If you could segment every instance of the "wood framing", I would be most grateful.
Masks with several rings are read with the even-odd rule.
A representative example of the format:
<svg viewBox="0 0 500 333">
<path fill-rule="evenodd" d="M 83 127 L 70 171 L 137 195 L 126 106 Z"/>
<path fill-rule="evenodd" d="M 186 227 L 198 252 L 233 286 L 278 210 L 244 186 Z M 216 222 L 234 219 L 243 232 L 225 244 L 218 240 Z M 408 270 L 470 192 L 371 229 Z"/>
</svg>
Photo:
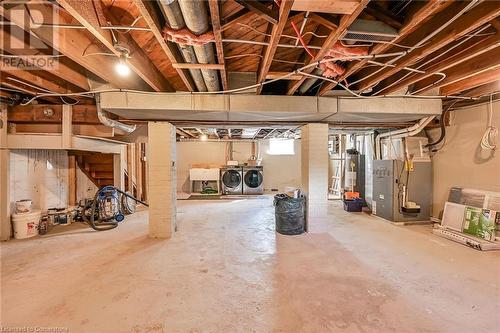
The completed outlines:
<svg viewBox="0 0 500 333">
<path fill-rule="evenodd" d="M 399 32 L 399 37 L 394 40 L 395 43 L 401 43 L 403 39 L 413 32 L 427 20 L 450 5 L 453 1 L 442 1 L 432 0 L 424 3 L 410 15 Z M 338 78 L 338 81 L 342 81 L 362 68 L 368 63 L 368 59 L 364 59 L 356 62 L 351 62 L 347 67 L 345 73 Z M 377 44 L 370 50 L 370 54 L 380 54 L 387 51 L 394 46 L 390 44 Z M 334 88 L 336 84 L 326 82 L 320 90 L 319 95 L 323 95 L 327 92 Z"/>
<path fill-rule="evenodd" d="M 365 80 L 358 86 L 359 90 L 363 91 L 375 85 L 386 78 L 397 73 L 405 67 L 412 64 L 426 56 L 445 46 L 453 40 L 470 32 L 497 17 L 500 13 L 500 7 L 496 1 L 485 1 L 463 14 L 460 19 L 453 22 L 437 34 L 424 46 L 416 49 L 404 56 L 396 62 L 395 67 L 384 69 L 380 73 Z"/>
<path fill-rule="evenodd" d="M 265 52 L 262 60 L 260 63 L 258 77 L 258 83 L 263 83 L 265 80 L 270 68 L 273 59 L 275 55 L 278 44 L 284 29 L 288 21 L 288 17 L 290 13 L 294 0 L 282 0 L 279 8 L 279 22 L 272 27 L 272 31 L 269 40 L 269 45 L 265 48 Z M 262 84 L 256 88 L 256 93 L 259 94 L 262 90 Z"/>
<path fill-rule="evenodd" d="M 361 0 L 356 9 L 352 14 L 348 15 L 343 15 L 339 23 L 339 27 L 335 30 L 330 33 L 324 42 L 320 50 L 316 53 L 315 57 L 307 63 L 310 64 L 321 60 L 339 39 L 345 31 L 365 8 L 369 1 L 370 0 Z M 305 81 L 306 77 L 304 77 L 299 80 L 293 83 L 288 90 L 287 95 L 293 95 L 300 86 Z M 311 73 L 314 68 L 310 67 L 303 72 Z"/>
<path fill-rule="evenodd" d="M 487 95 L 495 93 L 500 92 L 500 79 L 495 81 L 494 81 L 477 87 L 463 93 L 462 95 L 465 96 L 470 97 L 474 97 L 487 96 Z"/>
<path fill-rule="evenodd" d="M 267 21 L 272 24 L 278 24 L 280 17 L 279 13 L 275 10 L 270 8 L 264 4 L 255 0 L 234 0 L 238 3 L 250 11 L 258 15 Z M 283 5 L 281 3 L 280 7 Z"/>
<path fill-rule="evenodd" d="M 62 123 L 63 118 L 62 113 L 63 105 L 41 104 L 31 104 L 24 106 L 19 105 L 9 109 L 8 114 L 8 118 L 9 122 L 18 123 Z M 74 105 L 72 108 L 72 120 L 73 124 L 100 124 L 97 114 L 96 107 L 93 105 Z"/>
<path fill-rule="evenodd" d="M 445 95 L 453 95 L 465 90 L 471 89 L 489 83 L 497 81 L 500 76 L 500 68 L 497 67 L 496 69 L 477 74 L 445 86 L 440 89 L 440 94 Z"/>
<path fill-rule="evenodd" d="M 93 35 L 97 39 L 111 52 L 118 57 L 123 53 L 114 46 L 117 42 L 113 40 L 113 36 L 111 30 L 103 30 L 100 26 L 104 22 L 115 22 L 116 20 L 109 11 L 105 9 L 101 1 L 85 0 L 57 0 L 58 3 L 65 9 Z M 141 49 L 129 35 L 125 34 L 116 34 L 115 36 L 123 46 L 129 48 L 130 56 L 128 60 L 128 64 L 135 73 L 140 77 L 152 88 L 156 91 L 174 91 L 171 85 L 152 63 L 145 52 Z"/>
<path fill-rule="evenodd" d="M 191 63 L 176 63 L 171 65 L 177 69 L 209 69 L 225 71 L 225 64 L 223 63 L 215 64 L 211 64 Z"/>
<path fill-rule="evenodd" d="M 223 45 L 222 40 L 222 33 L 220 11 L 219 4 L 219 0 L 209 0 L 209 4 L 211 20 L 215 41 L 216 46 L 216 50 L 218 62 L 222 67 L 220 74 L 223 88 L 223 90 L 228 90 L 228 80 L 226 70 L 225 62 Z"/>
<path fill-rule="evenodd" d="M 72 147 L 72 138 L 73 134 L 72 127 L 72 110 L 73 110 L 71 105 L 66 105 L 66 104 L 62 106 L 62 145 L 63 149 L 71 149 Z"/>
</svg>

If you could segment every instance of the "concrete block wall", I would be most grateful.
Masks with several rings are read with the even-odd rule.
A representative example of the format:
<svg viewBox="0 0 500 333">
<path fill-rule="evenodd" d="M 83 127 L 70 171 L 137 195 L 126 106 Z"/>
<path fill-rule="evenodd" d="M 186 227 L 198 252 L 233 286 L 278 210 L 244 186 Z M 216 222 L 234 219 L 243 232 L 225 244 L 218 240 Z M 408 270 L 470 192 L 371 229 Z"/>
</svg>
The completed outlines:
<svg viewBox="0 0 500 333">
<path fill-rule="evenodd" d="M 149 208 L 149 236 L 155 238 L 171 238 L 175 230 L 176 214 L 176 134 L 175 127 L 169 123 L 165 122 L 148 122 L 148 182 L 149 190 L 148 194 Z"/>
<path fill-rule="evenodd" d="M 301 169 L 302 186 L 307 196 L 307 214 L 310 224 L 313 218 L 327 217 L 328 195 L 328 128 L 328 124 L 309 124 L 302 127 L 301 142 L 301 158 L 302 162 Z"/>
</svg>

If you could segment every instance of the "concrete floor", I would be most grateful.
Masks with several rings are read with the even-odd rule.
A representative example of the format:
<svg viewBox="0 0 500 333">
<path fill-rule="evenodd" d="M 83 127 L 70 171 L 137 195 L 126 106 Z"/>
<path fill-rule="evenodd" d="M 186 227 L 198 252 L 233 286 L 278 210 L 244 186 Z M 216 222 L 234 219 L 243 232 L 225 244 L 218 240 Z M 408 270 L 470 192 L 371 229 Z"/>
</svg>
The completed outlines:
<svg viewBox="0 0 500 333">
<path fill-rule="evenodd" d="M 498 332 L 500 323 L 500 253 L 480 252 L 432 235 L 430 226 L 397 227 L 362 213 L 344 213 L 337 203 L 331 203 L 328 221 L 314 221 L 309 235 L 290 236 L 275 235 L 272 200 L 266 196 L 262 199 L 225 201 L 180 201 L 178 209 L 178 231 L 171 241 L 147 239 L 147 212 L 136 213 L 113 231 L 96 233 L 80 226 L 65 227 L 65 232 L 25 241 L 2 243 L 1 326 L 55 326 L 70 328 L 69 332 L 401 332 Z"/>
</svg>

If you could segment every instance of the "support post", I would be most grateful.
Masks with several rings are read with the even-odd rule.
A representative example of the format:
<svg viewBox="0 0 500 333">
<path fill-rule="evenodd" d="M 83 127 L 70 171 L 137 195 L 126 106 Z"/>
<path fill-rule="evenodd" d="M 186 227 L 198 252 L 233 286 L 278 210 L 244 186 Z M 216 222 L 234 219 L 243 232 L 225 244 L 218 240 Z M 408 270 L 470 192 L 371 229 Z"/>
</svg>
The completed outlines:
<svg viewBox="0 0 500 333">
<path fill-rule="evenodd" d="M 149 227 L 149 236 L 155 238 L 171 238 L 175 230 L 176 212 L 176 132 L 175 128 L 172 124 L 165 122 L 148 122 L 148 141 L 147 154 L 148 167 L 147 171 L 148 175 L 148 179 Z"/>
<path fill-rule="evenodd" d="M 114 186 L 123 191 L 124 191 L 125 185 L 124 168 L 125 170 L 125 162 L 126 146 L 122 145 L 121 149 L 119 154 L 114 154 L 113 157 L 113 170 Z"/>
<path fill-rule="evenodd" d="M 136 143 L 135 146 L 135 154 L 134 158 L 135 160 L 136 180 L 137 198 L 141 199 L 142 201 L 142 187 L 143 189 L 142 180 L 142 170 L 141 149 L 141 143 Z"/>
<path fill-rule="evenodd" d="M 301 129 L 301 163 L 302 186 L 307 198 L 307 222 L 308 228 L 313 227 L 315 220 L 327 217 L 328 195 L 328 124 L 308 124 Z"/>
<path fill-rule="evenodd" d="M 1 106 L 0 109 L 0 241 L 9 240 L 11 236 L 10 209 L 10 191 L 9 187 L 10 177 L 10 152 L 7 143 L 7 130 L 8 126 L 7 111 L 7 106 Z"/>
<path fill-rule="evenodd" d="M 72 113 L 73 109 L 71 105 L 65 104 L 62 107 L 62 148 L 65 149 L 71 149 L 72 147 Z"/>
<path fill-rule="evenodd" d="M 68 158 L 68 206 L 72 206 L 76 205 L 77 197 L 76 192 L 77 194 L 76 171 L 76 156 L 74 155 L 69 155 Z"/>
</svg>

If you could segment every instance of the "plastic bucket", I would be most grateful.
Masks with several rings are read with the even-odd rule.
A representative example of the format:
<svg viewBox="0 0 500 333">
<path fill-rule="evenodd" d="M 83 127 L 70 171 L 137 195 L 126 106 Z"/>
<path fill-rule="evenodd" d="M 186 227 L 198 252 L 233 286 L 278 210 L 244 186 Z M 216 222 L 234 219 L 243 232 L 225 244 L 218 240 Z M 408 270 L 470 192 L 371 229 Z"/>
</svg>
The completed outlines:
<svg viewBox="0 0 500 333">
<path fill-rule="evenodd" d="M 25 199 L 24 200 L 20 200 L 15 202 L 15 206 L 17 214 L 18 213 L 28 213 L 31 211 L 32 201 L 33 200 Z"/>
<path fill-rule="evenodd" d="M 12 214 L 12 221 L 14 232 L 14 239 L 23 239 L 31 237 L 38 235 L 38 227 L 41 217 L 41 210 L 35 210 L 29 213 Z"/>
</svg>

